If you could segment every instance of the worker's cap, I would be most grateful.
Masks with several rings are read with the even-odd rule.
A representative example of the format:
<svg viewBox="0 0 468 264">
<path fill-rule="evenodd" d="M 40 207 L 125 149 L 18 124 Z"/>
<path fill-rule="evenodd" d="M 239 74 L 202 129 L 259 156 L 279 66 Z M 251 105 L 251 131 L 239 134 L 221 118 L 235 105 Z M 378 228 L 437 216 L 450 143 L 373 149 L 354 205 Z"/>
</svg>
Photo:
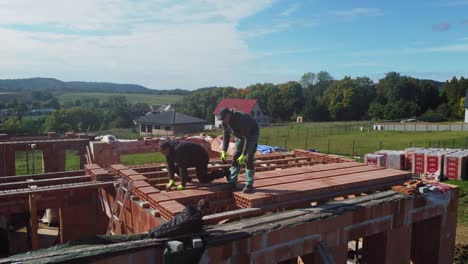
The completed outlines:
<svg viewBox="0 0 468 264">
<path fill-rule="evenodd" d="M 230 110 L 227 108 L 222 108 L 219 112 L 217 116 L 217 119 L 220 121 L 224 120 L 225 116 L 229 113 L 232 113 L 231 110 Z"/>
<path fill-rule="evenodd" d="M 161 142 L 160 140 L 159 146 L 160 150 L 164 150 L 170 147 L 170 141 L 168 140 L 162 140 Z"/>
</svg>

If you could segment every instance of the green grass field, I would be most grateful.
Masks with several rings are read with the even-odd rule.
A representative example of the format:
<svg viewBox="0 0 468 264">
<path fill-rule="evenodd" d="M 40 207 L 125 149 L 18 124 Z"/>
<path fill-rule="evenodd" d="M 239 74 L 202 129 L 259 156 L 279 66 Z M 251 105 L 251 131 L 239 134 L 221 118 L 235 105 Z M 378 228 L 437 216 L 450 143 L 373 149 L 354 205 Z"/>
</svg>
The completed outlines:
<svg viewBox="0 0 468 264">
<path fill-rule="evenodd" d="M 146 103 L 150 105 L 154 105 L 169 104 L 177 103 L 184 96 L 172 95 L 163 95 L 141 94 L 117 93 L 66 93 L 58 96 L 59 101 L 64 104 L 68 102 L 73 102 L 77 99 L 95 98 L 99 98 L 101 102 L 112 96 L 116 96 L 123 95 L 127 98 L 128 102 L 133 104 L 138 103 Z"/>
<path fill-rule="evenodd" d="M 33 160 L 33 153 L 30 151 L 26 157 L 26 152 L 22 151 L 15 152 L 16 158 L 15 166 L 16 168 L 16 175 L 39 174 L 43 173 L 42 155 L 42 151 L 34 151 L 34 163 Z M 76 170 L 80 170 L 80 162 L 79 157 L 77 153 L 73 151 L 66 151 L 66 170 L 69 171 Z"/>
<path fill-rule="evenodd" d="M 468 227 L 468 181 L 456 181 L 452 180 L 450 181 L 446 181 L 446 183 L 456 185 L 460 187 L 460 198 L 459 202 L 458 219 L 458 224 L 463 225 Z"/>
<path fill-rule="evenodd" d="M 127 165 L 139 165 L 155 163 L 160 163 L 165 162 L 165 156 L 160 153 L 145 153 L 143 154 L 131 154 L 123 155 L 121 156 L 121 160 L 122 164 Z"/>
</svg>

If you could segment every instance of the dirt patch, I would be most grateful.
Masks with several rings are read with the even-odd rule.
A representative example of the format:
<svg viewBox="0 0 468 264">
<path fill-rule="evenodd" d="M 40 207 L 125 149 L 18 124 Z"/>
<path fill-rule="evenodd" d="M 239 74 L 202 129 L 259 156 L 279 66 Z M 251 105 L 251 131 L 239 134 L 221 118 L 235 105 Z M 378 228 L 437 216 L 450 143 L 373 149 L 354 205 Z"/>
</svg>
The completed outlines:
<svg viewBox="0 0 468 264">
<path fill-rule="evenodd" d="M 462 225 L 458 225 L 457 227 L 456 238 L 456 242 L 457 244 L 460 243 L 467 245 L 468 245 L 468 226 Z"/>
</svg>

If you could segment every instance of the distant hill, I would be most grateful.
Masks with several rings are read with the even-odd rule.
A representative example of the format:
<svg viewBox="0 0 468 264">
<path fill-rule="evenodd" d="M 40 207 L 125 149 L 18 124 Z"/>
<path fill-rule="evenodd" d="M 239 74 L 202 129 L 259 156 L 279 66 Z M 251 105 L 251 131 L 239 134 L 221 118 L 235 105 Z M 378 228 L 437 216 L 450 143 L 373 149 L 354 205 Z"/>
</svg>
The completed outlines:
<svg viewBox="0 0 468 264">
<path fill-rule="evenodd" d="M 31 78 L 27 79 L 8 79 L 0 80 L 0 91 L 15 92 L 25 92 L 39 90 L 44 90 L 62 93 L 78 92 L 115 93 L 124 93 L 147 94 L 172 95 L 185 95 L 190 94 L 190 91 L 180 89 L 168 90 L 154 90 L 140 85 L 132 84 L 121 84 L 102 82 L 65 82 L 52 78 Z"/>
</svg>

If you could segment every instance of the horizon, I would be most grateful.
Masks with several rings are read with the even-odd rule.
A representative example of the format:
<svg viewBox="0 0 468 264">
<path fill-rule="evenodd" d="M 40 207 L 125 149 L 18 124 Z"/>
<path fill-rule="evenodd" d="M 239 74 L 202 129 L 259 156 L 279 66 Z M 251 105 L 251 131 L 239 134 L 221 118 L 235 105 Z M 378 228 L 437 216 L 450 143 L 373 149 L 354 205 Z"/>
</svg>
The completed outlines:
<svg viewBox="0 0 468 264">
<path fill-rule="evenodd" d="M 126 0 L 107 2 L 92 0 L 65 3 L 59 0 L 34 1 L 30 0 L 5 0 L 0 3 L 0 33 L 2 37 L 0 69 L 0 79 L 26 79 L 43 76 L 64 81 L 107 82 L 122 84 L 134 84 L 157 90 L 183 89 L 188 90 L 216 86 L 230 86 L 241 88 L 257 83 L 282 83 L 299 79 L 306 72 L 327 71 L 335 78 L 367 76 L 375 81 L 392 71 L 417 78 L 444 82 L 454 77 L 468 76 L 468 71 L 463 63 L 468 60 L 468 16 L 465 11 L 468 7 L 468 0 L 396 1 L 390 2 L 378 1 L 295 1 L 263 0 L 234 3 L 230 1 L 203 1 L 189 0 L 176 3 L 169 1 L 153 1 L 137 2 Z"/>
</svg>

